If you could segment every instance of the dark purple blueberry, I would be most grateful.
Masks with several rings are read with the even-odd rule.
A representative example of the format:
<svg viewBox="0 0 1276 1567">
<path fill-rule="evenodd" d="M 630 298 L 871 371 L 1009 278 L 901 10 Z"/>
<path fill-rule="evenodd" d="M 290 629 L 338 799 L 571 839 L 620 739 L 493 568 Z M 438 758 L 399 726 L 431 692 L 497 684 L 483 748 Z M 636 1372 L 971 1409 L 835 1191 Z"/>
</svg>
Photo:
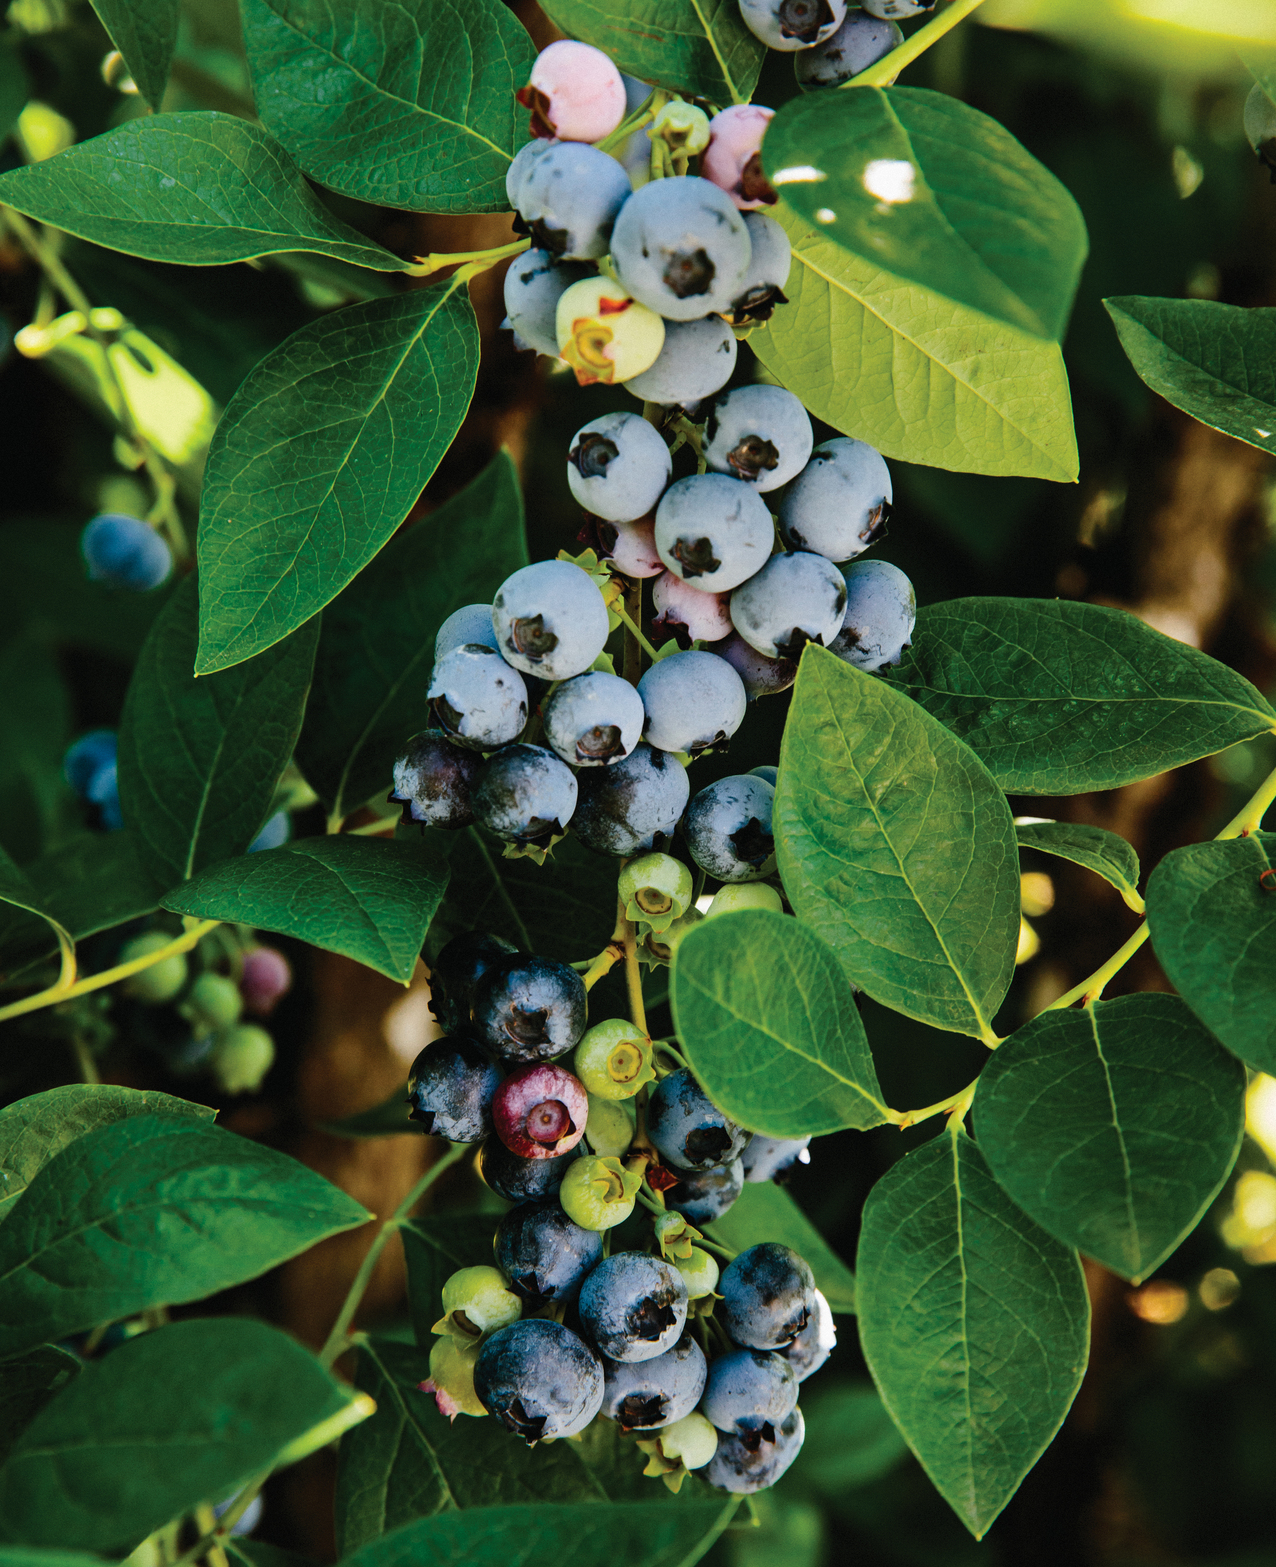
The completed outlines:
<svg viewBox="0 0 1276 1567">
<path fill-rule="evenodd" d="M 724 1165 L 700 1172 L 682 1172 L 678 1183 L 665 1193 L 666 1206 L 683 1215 L 692 1225 L 702 1225 L 721 1217 L 741 1195 L 745 1178 L 741 1159 L 736 1158 Z"/>
<path fill-rule="evenodd" d="M 575 1047 L 584 1032 L 587 1019 L 587 997 L 581 977 L 568 965 L 537 956 L 527 957 L 513 955 L 487 969 L 473 989 L 473 1022 L 491 1049 L 502 1058 L 522 1062 L 547 1061 Z"/>
<path fill-rule="evenodd" d="M 739 1345 L 760 1350 L 780 1350 L 792 1343 L 805 1329 L 815 1308 L 815 1285 L 810 1267 L 794 1250 L 779 1243 L 767 1242 L 752 1246 L 737 1256 L 723 1271 L 719 1281 L 719 1292 L 722 1297 L 719 1318 L 732 1340 Z"/>
<path fill-rule="evenodd" d="M 798 1139 L 773 1139 L 756 1134 L 741 1158 L 745 1180 L 751 1183 L 759 1183 L 771 1180 L 782 1182 L 789 1176 L 796 1164 L 809 1164 L 808 1144 L 812 1141 L 809 1137 Z"/>
<path fill-rule="evenodd" d="M 538 1440 L 570 1436 L 584 1429 L 600 1410 L 603 1394 L 603 1371 L 599 1359 L 579 1337 L 555 1321 L 539 1318 L 525 1318 L 493 1333 L 479 1351 L 474 1368 L 474 1389 L 483 1407 L 509 1430 L 532 1445 Z"/>
<path fill-rule="evenodd" d="M 640 743 L 628 757 L 603 769 L 584 769 L 577 776 L 579 798 L 571 829 L 587 849 L 605 855 L 630 856 L 663 848 L 667 845 L 688 802 L 690 789 L 686 767 L 673 753 Z"/>
<path fill-rule="evenodd" d="M 530 1312 L 552 1304 L 570 1304 L 576 1297 L 583 1281 L 602 1258 L 602 1234 L 580 1227 L 566 1215 L 555 1196 L 538 1201 L 521 1204 L 504 1215 L 498 1225 L 495 1242 L 496 1264 L 509 1278 L 511 1288 L 523 1298 Z"/>
<path fill-rule="evenodd" d="M 727 1118 L 709 1099 L 688 1068 L 681 1068 L 665 1077 L 653 1092 L 648 1107 L 647 1133 L 665 1162 L 681 1171 L 702 1171 L 723 1166 L 738 1157 L 746 1146 L 752 1134 Z"/>
<path fill-rule="evenodd" d="M 588 1337 L 607 1358 L 624 1363 L 636 1363 L 654 1359 L 670 1349 L 682 1335 L 687 1315 L 687 1288 L 678 1269 L 661 1259 L 635 1252 L 624 1252 L 603 1260 L 587 1277 L 580 1291 L 579 1310 L 581 1324 Z"/>
<path fill-rule="evenodd" d="M 492 1099 L 504 1075 L 475 1036 L 457 1033 L 433 1041 L 420 1052 L 411 1069 L 408 1085 L 409 1116 L 426 1133 L 459 1143 L 477 1143 L 492 1130 Z"/>
<path fill-rule="evenodd" d="M 796 1406 L 798 1381 L 793 1366 L 780 1354 L 739 1348 L 710 1362 L 701 1410 L 719 1431 L 729 1434 L 757 1437 L 774 1442 L 776 1430 Z"/>
<path fill-rule="evenodd" d="M 441 949 L 431 969 L 431 1007 L 441 1026 L 450 1034 L 470 1022 L 475 987 L 479 979 L 493 966 L 516 954 L 517 950 L 512 944 L 498 937 L 477 930 L 462 933 L 453 938 Z"/>
<path fill-rule="evenodd" d="M 570 1162 L 577 1156 L 575 1151 L 547 1159 L 526 1159 L 514 1153 L 493 1133 L 484 1140 L 479 1151 L 478 1172 L 488 1188 L 507 1201 L 518 1203 L 554 1196 L 558 1191 Z"/>
<path fill-rule="evenodd" d="M 775 1432 L 775 1440 L 769 1441 L 756 1436 L 720 1435 L 716 1453 L 702 1473 L 712 1486 L 737 1494 L 753 1493 L 770 1487 L 784 1474 L 796 1458 L 804 1440 L 804 1424 L 800 1409 L 795 1408 Z"/>
<path fill-rule="evenodd" d="M 655 1358 L 638 1363 L 625 1363 L 604 1358 L 604 1395 L 601 1413 L 621 1426 L 622 1430 L 651 1430 L 672 1424 L 694 1411 L 705 1385 L 707 1370 L 704 1354 L 694 1339 L 685 1334 L 673 1347 Z"/>
</svg>

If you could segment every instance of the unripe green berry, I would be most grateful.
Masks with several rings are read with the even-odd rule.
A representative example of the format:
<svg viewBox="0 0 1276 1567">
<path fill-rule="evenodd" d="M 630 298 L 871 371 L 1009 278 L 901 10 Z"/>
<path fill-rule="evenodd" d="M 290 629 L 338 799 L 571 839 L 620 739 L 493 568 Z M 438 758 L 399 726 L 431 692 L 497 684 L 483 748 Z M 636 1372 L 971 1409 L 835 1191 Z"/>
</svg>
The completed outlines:
<svg viewBox="0 0 1276 1567">
<path fill-rule="evenodd" d="M 661 933 L 649 932 L 642 943 L 641 954 L 650 964 L 666 964 L 671 963 L 678 946 L 688 931 L 705 917 L 699 910 L 693 907 Z"/>
<path fill-rule="evenodd" d="M 691 1258 L 693 1250 L 693 1242 L 702 1239 L 701 1233 L 687 1222 L 683 1215 L 671 1209 L 653 1219 L 653 1232 L 662 1258 L 677 1265 Z"/>
<path fill-rule="evenodd" d="M 643 1475 L 662 1477 L 667 1488 L 676 1493 L 680 1488 L 689 1470 L 702 1468 L 713 1458 L 718 1446 L 718 1433 L 704 1415 L 696 1411 L 658 1431 L 650 1438 L 640 1438 L 635 1445 L 649 1456 Z"/>
<path fill-rule="evenodd" d="M 225 1092 L 233 1094 L 257 1091 L 274 1061 L 275 1049 L 271 1036 L 263 1029 L 255 1025 L 239 1024 L 218 1037 L 209 1060 L 209 1066 L 218 1084 Z"/>
<path fill-rule="evenodd" d="M 642 1176 L 626 1169 L 617 1157 L 586 1157 L 575 1160 L 564 1177 L 559 1196 L 562 1208 L 575 1223 L 585 1229 L 604 1231 L 624 1221 L 633 1211 Z"/>
<path fill-rule="evenodd" d="M 703 152 L 708 146 L 711 134 L 709 118 L 702 110 L 691 104 L 673 100 L 659 110 L 647 134 L 652 139 L 659 137 L 665 140 L 671 151 L 679 151 L 693 155 Z"/>
<path fill-rule="evenodd" d="M 594 1154 L 601 1156 L 622 1156 L 628 1151 L 633 1139 L 635 1128 L 635 1115 L 633 1101 L 619 1101 L 589 1093 L 585 1138 Z"/>
<path fill-rule="evenodd" d="M 476 1394 L 473 1375 L 474 1353 L 461 1349 L 449 1336 L 437 1340 L 431 1350 L 429 1361 L 430 1379 L 420 1385 L 420 1390 L 434 1395 L 439 1411 L 453 1421 L 459 1413 L 480 1418 L 487 1413 Z"/>
<path fill-rule="evenodd" d="M 756 909 L 778 912 L 783 912 L 783 902 L 779 893 L 774 887 L 762 882 L 727 884 L 719 889 L 705 913 L 706 919 L 724 913 Z"/>
<path fill-rule="evenodd" d="M 219 1032 L 229 1028 L 239 1021 L 243 1007 L 243 999 L 234 981 L 218 973 L 203 973 L 196 979 L 180 1010 L 198 1031 Z"/>
<path fill-rule="evenodd" d="M 594 1026 L 585 1033 L 576 1049 L 573 1060 L 573 1070 L 590 1094 L 601 1098 L 618 1100 L 633 1097 L 642 1086 L 655 1080 L 652 1046 L 649 1038 L 633 1024 L 621 1019 L 611 1019 Z"/>
<path fill-rule="evenodd" d="M 128 996 L 148 1004 L 159 1005 L 171 1001 L 182 989 L 187 979 L 187 958 L 185 953 L 175 953 L 126 978 L 123 988 Z M 159 951 L 169 945 L 173 938 L 157 930 L 147 932 L 132 939 L 126 943 L 120 954 L 120 963 L 131 962 Z"/>
<path fill-rule="evenodd" d="M 693 879 L 689 868 L 671 856 L 654 852 L 639 857 L 625 866 L 618 879 L 618 894 L 626 909 L 626 916 L 643 928 L 661 933 L 686 912 L 692 901 Z"/>
<path fill-rule="evenodd" d="M 698 1247 L 692 1247 L 689 1260 L 677 1259 L 674 1263 L 686 1284 L 689 1300 L 695 1300 L 712 1295 L 718 1283 L 720 1271 L 718 1263 L 712 1255 Z"/>
<path fill-rule="evenodd" d="M 449 1277 L 442 1289 L 443 1317 L 431 1328 L 434 1333 L 450 1335 L 461 1346 L 474 1345 L 483 1334 L 507 1326 L 522 1316 L 521 1298 L 512 1291 L 500 1270 L 490 1265 L 478 1265 L 460 1270 Z"/>
</svg>

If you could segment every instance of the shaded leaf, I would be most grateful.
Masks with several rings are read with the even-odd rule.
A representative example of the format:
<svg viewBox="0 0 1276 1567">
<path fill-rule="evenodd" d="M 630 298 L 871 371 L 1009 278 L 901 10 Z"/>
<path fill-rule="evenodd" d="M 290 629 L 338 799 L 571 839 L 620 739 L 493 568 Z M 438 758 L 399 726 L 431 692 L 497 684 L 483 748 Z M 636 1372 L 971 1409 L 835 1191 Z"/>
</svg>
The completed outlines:
<svg viewBox="0 0 1276 1567">
<path fill-rule="evenodd" d="M 0 1466 L 20 1434 L 45 1404 L 80 1371 L 82 1363 L 78 1357 L 52 1344 L 44 1344 L 20 1356 L 0 1362 Z"/>
<path fill-rule="evenodd" d="M 1120 892 L 1125 902 L 1136 912 L 1143 912 L 1143 901 L 1137 890 L 1140 871 L 1138 856 L 1132 846 L 1116 833 L 1089 824 L 1055 821 L 1016 822 L 1016 833 L 1020 846 L 1068 860 L 1092 870 Z"/>
<path fill-rule="evenodd" d="M 354 1139 L 371 1138 L 417 1132 L 408 1115 L 407 1083 L 396 1088 L 387 1099 L 376 1105 L 339 1120 L 316 1122 L 317 1128 L 331 1134 Z"/>
<path fill-rule="evenodd" d="M 0 845 L 20 864 L 25 864 L 50 847 L 69 826 L 76 806 L 62 773 L 62 759 L 71 738 L 71 704 L 66 684 L 51 652 L 27 635 L 14 638 L 0 652 Z"/>
<path fill-rule="evenodd" d="M 0 38 L 0 135 L 7 137 L 14 126 L 30 95 L 30 83 L 20 54 L 11 35 Z"/>
<path fill-rule="evenodd" d="M 93 8 L 123 58 L 129 73 L 142 96 L 156 112 L 160 108 L 176 46 L 181 12 L 180 0 L 92 0 Z"/>
<path fill-rule="evenodd" d="M 838 1383 L 818 1389 L 813 1399 L 802 1398 L 807 1436 L 794 1469 L 794 1477 L 834 1503 L 849 1488 L 871 1483 L 897 1465 L 908 1452 L 907 1445 L 871 1382 Z"/>
<path fill-rule="evenodd" d="M 854 1272 L 836 1255 L 784 1187 L 771 1182 L 746 1183 L 738 1200 L 707 1231 L 737 1253 L 766 1240 L 786 1244 L 803 1256 L 812 1269 L 817 1287 L 824 1293 L 834 1314 L 853 1314 L 856 1309 L 856 1281 Z"/>
<path fill-rule="evenodd" d="M 0 900 L 12 913 L 5 926 L 9 933 L 19 929 L 26 923 L 21 917 L 28 914 L 43 924 L 47 933 L 68 958 L 73 951 L 74 943 L 72 936 L 52 914 L 27 877 L 14 863 L 8 854 L 0 846 Z"/>
<path fill-rule="evenodd" d="M 429 1214 L 405 1224 L 401 1230 L 407 1271 L 409 1308 L 417 1344 L 427 1355 L 434 1342 L 433 1326 L 442 1316 L 441 1290 L 446 1279 L 461 1268 L 491 1264 L 495 1229 L 499 1218 L 498 1211 Z"/>
<path fill-rule="evenodd" d="M 200 566 L 200 648 L 195 670 L 202 675 L 236 664 L 269 647 L 323 608 L 366 565 L 400 525 L 455 435 L 472 396 L 479 355 L 474 311 L 464 290 L 450 284 L 348 306 L 302 328 L 258 365 L 233 397 L 210 448 L 197 546 Z"/>
</svg>

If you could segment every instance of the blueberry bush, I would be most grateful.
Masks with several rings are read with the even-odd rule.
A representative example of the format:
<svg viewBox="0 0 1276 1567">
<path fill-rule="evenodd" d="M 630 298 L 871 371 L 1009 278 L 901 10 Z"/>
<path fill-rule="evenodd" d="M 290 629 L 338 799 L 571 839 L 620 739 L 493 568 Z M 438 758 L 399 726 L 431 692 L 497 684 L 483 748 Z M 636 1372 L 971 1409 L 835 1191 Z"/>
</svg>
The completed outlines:
<svg viewBox="0 0 1276 1567">
<path fill-rule="evenodd" d="M 10 1058 L 0 1119 L 0 1566 L 286 1567 L 304 1559 L 253 1533 L 271 1477 L 326 1454 L 341 1561 L 656 1567 L 761 1559 L 734 1543 L 762 1521 L 772 1560 L 799 1563 L 802 1507 L 884 1476 L 908 1453 L 974 1541 L 981 1541 L 1058 1435 L 1086 1374 L 1097 1277 L 1141 1287 L 1196 1236 L 1242 1154 L 1247 1098 L 1276 1071 L 1275 769 L 1251 778 L 1213 834 L 1181 835 L 1146 876 L 1132 842 L 1067 805 L 1271 744 L 1276 708 L 1238 668 L 1100 592 L 934 591 L 945 571 L 904 549 L 925 590 L 879 548 L 937 493 L 978 497 L 954 528 L 985 563 L 1002 549 L 998 508 L 1085 478 L 1064 351 L 1089 241 L 1069 184 L 945 76 L 982 0 L 542 0 L 543 11 L 493 0 L 108 0 L 17 0 L 0 46 L 2 264 L 15 276 L 13 364 L 45 376 L 96 423 L 79 462 L 109 476 L 78 523 L 0 524 L 0 595 L 15 630 L 0 645 L 0 1051 Z M 428 993 L 432 1019 L 396 1092 L 326 1124 L 349 1144 L 420 1135 L 420 1178 L 381 1216 L 241 1115 L 278 1076 L 280 1023 L 326 955 Z M 1103 299 L 1112 382 L 1258 454 L 1276 455 L 1275 313 L 1194 290 Z M 1039 938 L 1022 916 L 1051 868 L 1126 922 L 1089 973 L 1026 993 L 1015 975 Z M 460 461 L 486 374 L 520 360 L 571 418 L 549 445 Z M 321 1345 L 282 1331 L 260 1281 L 345 1233 L 359 1257 Z M 1276 28 L 1244 54 L 1253 84 L 1233 129 L 1276 174 Z M 125 675 L 69 721 L 49 648 L 66 642 Z M 931 1104 L 908 1097 L 907 1040 L 975 1071 Z M 407 1306 L 387 1321 L 365 1309 L 377 1266 L 402 1241 Z M 62 59 L 106 53 L 83 111 L 48 104 Z M 958 1532 L 933 1551 L 904 1524 L 890 1562 L 993 1560 Z M 809 1174 L 853 1220 L 854 1255 L 796 1200 Z M 550 470 L 574 520 L 565 536 L 526 526 Z M 897 1142 L 867 1183 L 841 1153 L 878 1130 Z M 410 221 L 427 213 L 457 242 L 419 254 Z M 807 1390 L 801 1385 L 841 1353 L 865 1374 Z M 1182 199 L 1203 166 L 1175 146 Z M 258 288 L 242 318 L 219 278 Z M 176 312 L 194 336 L 134 324 Z M 499 290 L 505 336 L 479 331 Z"/>
</svg>

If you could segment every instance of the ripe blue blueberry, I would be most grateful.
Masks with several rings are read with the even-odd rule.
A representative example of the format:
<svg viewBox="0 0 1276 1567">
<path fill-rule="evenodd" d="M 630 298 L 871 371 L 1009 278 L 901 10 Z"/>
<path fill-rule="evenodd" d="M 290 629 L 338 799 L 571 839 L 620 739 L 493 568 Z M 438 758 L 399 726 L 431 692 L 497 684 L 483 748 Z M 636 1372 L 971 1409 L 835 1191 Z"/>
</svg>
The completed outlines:
<svg viewBox="0 0 1276 1567">
<path fill-rule="evenodd" d="M 718 1285 L 722 1299 L 720 1320 L 733 1341 L 740 1346 L 762 1350 L 780 1350 L 793 1342 L 805 1329 L 815 1308 L 815 1286 L 810 1267 L 794 1250 L 778 1243 L 767 1242 L 752 1246 L 737 1256 L 723 1271 Z"/>
<path fill-rule="evenodd" d="M 472 796 L 475 820 L 506 841 L 523 844 L 562 833 L 571 819 L 577 799 L 577 782 L 570 769 L 548 749 L 520 743 L 508 746 L 489 757 L 480 772 Z"/>
<path fill-rule="evenodd" d="M 561 261 L 594 261 L 607 253 L 617 218 L 633 189 L 622 165 L 608 155 L 585 143 L 540 141 L 527 156 L 510 199 L 521 221 L 515 226 L 530 234 L 538 248 Z"/>
<path fill-rule="evenodd" d="M 458 743 L 476 750 L 494 750 L 515 740 L 526 725 L 528 709 L 527 690 L 521 675 L 509 666 L 494 648 L 475 643 L 454 647 L 435 663 L 427 693 L 436 724 Z"/>
<path fill-rule="evenodd" d="M 747 707 L 747 697 L 742 681 L 730 664 L 710 653 L 693 650 L 669 655 L 651 666 L 643 675 L 637 688 L 647 714 L 644 736 L 651 745 L 661 749 L 693 754 L 729 739 L 739 727 Z"/>
<path fill-rule="evenodd" d="M 629 197 L 619 212 L 611 237 L 611 257 L 618 277 L 633 297 L 670 321 L 687 321 L 728 310 L 751 261 L 749 231 L 731 198 L 710 181 L 689 175 L 651 181 Z"/>
<path fill-rule="evenodd" d="M 99 824 L 106 831 L 115 831 L 124 827 L 119 795 L 117 767 L 115 762 L 111 761 L 96 771 L 85 792 L 86 800 L 97 808 Z"/>
<path fill-rule="evenodd" d="M 625 1431 L 646 1431 L 668 1426 L 690 1414 L 699 1402 L 705 1385 L 707 1369 L 704 1353 L 693 1338 L 685 1334 L 673 1347 L 657 1357 L 635 1364 L 604 1359 L 604 1394 L 601 1413 L 618 1424 Z"/>
<path fill-rule="evenodd" d="M 718 780 L 693 796 L 682 824 L 686 842 L 695 863 L 717 880 L 730 883 L 756 880 L 770 873 L 774 866 L 774 838 L 772 820 L 774 789 L 762 779 L 752 775 L 735 775 Z"/>
<path fill-rule="evenodd" d="M 847 589 L 847 601 L 840 633 L 829 645 L 831 650 L 846 661 L 864 670 L 875 671 L 898 664 L 905 649 L 910 645 L 916 617 L 916 604 L 912 583 L 902 571 L 884 560 L 872 559 L 852 562 L 842 569 Z"/>
<path fill-rule="evenodd" d="M 81 534 L 81 548 L 91 580 L 100 581 L 110 586 L 140 592 L 155 589 L 167 579 L 172 569 L 172 556 L 168 545 L 155 529 L 140 519 L 122 514 L 104 513 L 92 518 Z"/>
<path fill-rule="evenodd" d="M 278 848 L 288 841 L 291 835 L 291 818 L 286 810 L 280 810 L 271 815 L 248 846 L 247 852 L 252 853 Z"/>
<path fill-rule="evenodd" d="M 740 1196 L 745 1181 L 741 1160 L 736 1158 L 719 1167 L 703 1171 L 681 1173 L 678 1183 L 666 1191 L 665 1198 L 668 1208 L 683 1215 L 691 1224 L 699 1226 L 720 1218 Z"/>
<path fill-rule="evenodd" d="M 664 494 L 656 511 L 655 543 L 667 568 L 702 591 L 721 592 L 735 588 L 761 569 L 769 556 L 774 538 L 773 524 L 765 503 L 749 487 L 725 475 L 703 474 L 676 481 Z"/>
<path fill-rule="evenodd" d="M 799 474 L 812 454 L 813 434 L 809 416 L 798 397 L 783 388 L 765 384 L 752 384 L 731 389 L 714 399 L 708 410 L 704 430 L 703 454 L 711 471 L 732 475 L 760 493 L 774 490 Z"/>
<path fill-rule="evenodd" d="M 492 606 L 488 604 L 465 605 L 452 613 L 441 625 L 435 639 L 434 658 L 436 662 L 455 648 L 468 644 L 477 644 L 497 649 L 496 636 L 492 621 Z"/>
<path fill-rule="evenodd" d="M 646 714 L 636 689 L 622 678 L 604 671 L 589 671 L 557 686 L 543 709 L 545 737 L 552 749 L 567 763 L 584 768 L 608 766 L 628 756 L 639 742 Z"/>
<path fill-rule="evenodd" d="M 768 48 L 783 52 L 793 52 L 813 46 L 836 31 L 846 14 L 846 0 L 739 0 L 741 13 L 746 25 Z"/>
<path fill-rule="evenodd" d="M 528 172 L 538 155 L 543 149 L 543 141 L 535 139 L 523 144 L 515 155 L 506 174 L 506 191 L 509 207 L 515 212 L 518 208 L 518 196 Z"/>
<path fill-rule="evenodd" d="M 492 965 L 478 978 L 473 991 L 473 1023 L 491 1050 L 501 1058 L 521 1062 L 547 1061 L 574 1048 L 584 1033 L 587 1017 L 587 997 L 582 979 L 570 966 L 536 955 L 528 957 L 514 954 Z"/>
<path fill-rule="evenodd" d="M 773 1441 L 775 1431 L 796 1406 L 798 1381 L 794 1369 L 784 1357 L 776 1353 L 747 1349 L 739 1349 L 717 1357 L 710 1363 L 702 1405 L 703 1413 L 719 1431 L 737 1435 L 760 1435 L 764 1440 Z"/>
<path fill-rule="evenodd" d="M 71 789 L 82 799 L 89 799 L 89 789 L 96 775 L 105 768 L 115 766 L 118 747 L 116 731 L 107 729 L 100 729 L 88 732 L 69 747 L 63 758 L 63 775 Z"/>
<path fill-rule="evenodd" d="M 797 660 L 789 658 L 767 658 L 743 639 L 738 632 L 733 632 L 730 636 L 711 645 L 708 650 L 730 663 L 740 676 L 750 700 L 789 689 L 795 683 L 797 672 Z"/>
<path fill-rule="evenodd" d="M 893 492 L 889 469 L 880 454 L 866 443 L 839 436 L 819 444 L 812 453 L 809 461 L 780 497 L 779 516 L 783 538 L 790 548 L 811 550 L 839 562 L 850 560 L 884 535 L 891 511 Z"/>
<path fill-rule="evenodd" d="M 431 1041 L 413 1062 L 408 1081 L 409 1118 L 426 1133 L 459 1143 L 478 1142 L 492 1130 L 491 1102 L 503 1074 L 473 1035 L 459 1032 Z"/>
<path fill-rule="evenodd" d="M 661 1259 L 635 1252 L 623 1252 L 605 1259 L 587 1276 L 581 1289 L 578 1307 L 582 1330 L 605 1357 L 627 1364 L 653 1360 L 673 1347 L 682 1335 L 687 1315 L 687 1289 L 677 1269 Z"/>
<path fill-rule="evenodd" d="M 541 1318 L 525 1318 L 493 1334 L 480 1348 L 474 1367 L 474 1388 L 483 1407 L 509 1430 L 533 1445 L 537 1440 L 571 1436 L 584 1429 L 600 1410 L 603 1393 L 603 1370 L 598 1358 L 579 1337 L 557 1322 Z"/>
<path fill-rule="evenodd" d="M 799 1382 L 803 1381 L 825 1364 L 837 1343 L 836 1325 L 826 1297 L 817 1289 L 815 1293 L 815 1305 L 806 1327 L 791 1344 L 779 1352 L 792 1367 Z"/>
<path fill-rule="evenodd" d="M 731 617 L 738 633 L 764 657 L 797 660 L 808 641 L 828 647 L 840 632 L 847 598 L 846 584 L 839 569 L 822 555 L 803 550 L 771 556 L 761 571 L 731 594 Z"/>
<path fill-rule="evenodd" d="M 664 1161 L 682 1172 L 698 1172 L 725 1166 L 737 1158 L 749 1141 L 751 1134 L 726 1117 L 710 1100 L 689 1069 L 681 1068 L 663 1078 L 652 1094 L 648 1106 L 648 1136 Z"/>
<path fill-rule="evenodd" d="M 801 1450 L 804 1438 L 804 1423 L 800 1409 L 795 1408 L 774 1432 L 774 1440 L 767 1440 L 756 1433 L 745 1435 L 720 1435 L 716 1452 L 702 1473 L 709 1482 L 717 1488 L 738 1494 L 753 1493 L 773 1486 L 789 1468 Z"/>
<path fill-rule="evenodd" d="M 749 776 L 755 776 L 770 784 L 773 789 L 776 787 L 778 779 L 778 767 L 771 764 L 764 764 L 750 770 Z"/>
<path fill-rule="evenodd" d="M 731 308 L 731 322 L 738 326 L 769 320 L 776 304 L 788 303 L 783 291 L 791 270 L 791 243 L 786 232 L 776 220 L 761 212 L 754 211 L 744 214 L 750 235 L 752 248 L 751 261 Z"/>
<path fill-rule="evenodd" d="M 604 769 L 585 770 L 578 776 L 579 798 L 571 829 L 586 847 L 600 854 L 629 856 L 664 847 L 673 834 L 690 796 L 689 780 L 684 765 L 670 753 L 641 742 L 628 757 Z"/>
<path fill-rule="evenodd" d="M 514 346 L 557 358 L 556 313 L 559 300 L 568 287 L 590 274 L 590 268 L 583 263 L 557 261 L 547 250 L 532 249 L 515 257 L 507 270 L 504 283 L 504 301 L 508 324 L 514 335 Z"/>
<path fill-rule="evenodd" d="M 479 753 L 456 746 L 442 731 L 426 731 L 409 739 L 404 754 L 395 761 L 393 773 L 394 787 L 387 799 L 404 806 L 403 820 L 446 829 L 459 829 L 473 823 L 471 795 L 475 780 L 483 764 Z"/>
<path fill-rule="evenodd" d="M 604 1251 L 600 1232 L 579 1226 L 564 1212 L 556 1196 L 517 1205 L 502 1217 L 495 1236 L 495 1261 L 510 1281 L 511 1288 L 523 1298 L 528 1310 L 539 1310 L 549 1304 L 564 1305 L 575 1300 L 587 1275 L 600 1263 Z"/>
<path fill-rule="evenodd" d="M 452 1033 L 467 1025 L 471 1019 L 475 987 L 479 979 L 492 967 L 517 954 L 517 949 L 508 941 L 484 932 L 472 930 L 453 937 L 439 952 L 431 968 L 431 1010 L 446 1033 Z"/>
<path fill-rule="evenodd" d="M 774 1139 L 756 1134 L 742 1157 L 744 1176 L 751 1184 L 780 1179 L 790 1173 L 797 1164 L 810 1163 L 808 1149 L 810 1137 L 798 1139 Z"/>
<path fill-rule="evenodd" d="M 492 618 L 501 654 L 514 668 L 550 681 L 565 680 L 590 668 L 606 642 L 609 631 L 608 613 L 600 590 L 588 574 L 570 562 L 557 560 L 534 563 L 517 571 L 504 581 L 494 600 Z"/>
<path fill-rule="evenodd" d="M 671 464 L 669 449 L 656 429 L 638 414 L 619 412 L 601 416 L 582 427 L 573 438 L 568 455 L 567 476 L 572 495 L 587 512 L 612 522 L 633 522 L 653 509 L 670 480 Z"/>
<path fill-rule="evenodd" d="M 936 0 L 861 0 L 862 9 L 871 16 L 884 20 L 905 19 L 930 11 L 935 7 Z"/>
<path fill-rule="evenodd" d="M 862 10 L 849 10 L 838 29 L 818 45 L 795 55 L 795 72 L 799 87 L 804 91 L 840 86 L 885 57 L 903 42 L 903 33 L 895 22 L 878 18 Z"/>
<path fill-rule="evenodd" d="M 561 1186 L 568 1167 L 578 1157 L 576 1150 L 546 1159 L 530 1159 L 521 1157 L 508 1148 L 500 1138 L 494 1134 L 485 1138 L 479 1149 L 478 1173 L 486 1185 L 501 1198 L 514 1203 L 522 1203 L 555 1196 Z"/>
<path fill-rule="evenodd" d="M 718 316 L 713 315 L 692 321 L 667 323 L 662 350 L 650 368 L 624 384 L 635 397 L 664 406 L 692 406 L 721 389 L 729 379 L 735 367 L 738 351 L 737 341 L 729 325 Z"/>
</svg>

